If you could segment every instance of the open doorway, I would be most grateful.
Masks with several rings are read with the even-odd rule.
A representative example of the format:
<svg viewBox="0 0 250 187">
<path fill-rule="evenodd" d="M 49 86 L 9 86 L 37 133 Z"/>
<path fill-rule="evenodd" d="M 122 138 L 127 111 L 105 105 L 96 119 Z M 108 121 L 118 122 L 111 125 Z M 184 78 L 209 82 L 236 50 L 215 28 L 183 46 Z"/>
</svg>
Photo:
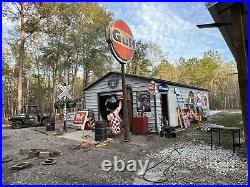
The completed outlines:
<svg viewBox="0 0 250 187">
<path fill-rule="evenodd" d="M 107 120 L 107 116 L 109 113 L 106 108 L 105 105 L 105 103 L 108 97 L 111 96 L 115 96 L 117 92 L 110 92 L 112 93 L 99 94 L 98 97 L 99 112 L 98 113 L 98 120 L 102 120 L 101 119 L 106 121 Z M 130 90 L 128 90 L 128 96 L 127 100 L 128 108 L 128 115 L 129 119 L 130 129 L 130 131 L 132 127 L 133 111 L 133 104 L 132 91 Z M 122 108 L 119 114 L 120 114 L 121 120 L 122 120 L 121 124 L 123 127 L 123 106 Z M 118 104 L 117 102 L 117 106 L 118 108 Z"/>
<path fill-rule="evenodd" d="M 106 108 L 105 105 L 105 103 L 108 97 L 110 96 L 114 96 L 116 97 L 114 93 L 109 93 L 111 94 L 99 95 L 99 117 L 101 117 L 101 119 L 106 120 L 107 120 L 107 116 L 109 113 Z M 121 119 L 122 119 L 123 113 L 123 108 L 122 108 L 119 114 L 120 114 Z M 118 104 L 117 102 L 117 106 L 118 108 Z"/>
<path fill-rule="evenodd" d="M 167 120 L 169 120 L 168 117 L 169 119 L 168 110 L 168 99 L 167 94 L 161 94 L 161 102 L 162 116 L 163 117 Z"/>
</svg>

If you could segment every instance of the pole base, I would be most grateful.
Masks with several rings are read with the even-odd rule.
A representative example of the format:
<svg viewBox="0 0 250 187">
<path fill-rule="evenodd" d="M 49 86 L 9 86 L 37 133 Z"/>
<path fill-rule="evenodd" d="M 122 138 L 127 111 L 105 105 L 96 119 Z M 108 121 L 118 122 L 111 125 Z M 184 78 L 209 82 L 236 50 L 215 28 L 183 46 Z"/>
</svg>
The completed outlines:
<svg viewBox="0 0 250 187">
<path fill-rule="evenodd" d="M 124 139 L 123 142 L 130 142 L 132 140 L 130 139 Z"/>
</svg>

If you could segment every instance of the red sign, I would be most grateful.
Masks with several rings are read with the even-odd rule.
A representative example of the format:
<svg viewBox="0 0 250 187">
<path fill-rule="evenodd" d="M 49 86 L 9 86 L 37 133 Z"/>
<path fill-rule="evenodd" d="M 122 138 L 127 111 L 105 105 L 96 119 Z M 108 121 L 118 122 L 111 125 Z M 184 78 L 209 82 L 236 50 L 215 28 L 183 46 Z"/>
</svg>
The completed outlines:
<svg viewBox="0 0 250 187">
<path fill-rule="evenodd" d="M 111 23 L 106 31 L 106 39 L 111 49 L 111 51 L 114 56 L 119 62 L 124 63 L 129 62 L 133 58 L 135 50 L 135 39 L 134 41 L 132 32 L 127 24 L 123 21 L 119 19 L 120 20 L 115 20 L 115 21 Z"/>
<path fill-rule="evenodd" d="M 155 84 L 150 83 L 149 85 L 148 83 L 148 90 L 151 91 L 155 91 Z"/>
<path fill-rule="evenodd" d="M 88 112 L 86 111 L 78 111 L 75 116 L 73 123 L 75 124 L 79 124 L 84 125 L 85 124 Z"/>
</svg>

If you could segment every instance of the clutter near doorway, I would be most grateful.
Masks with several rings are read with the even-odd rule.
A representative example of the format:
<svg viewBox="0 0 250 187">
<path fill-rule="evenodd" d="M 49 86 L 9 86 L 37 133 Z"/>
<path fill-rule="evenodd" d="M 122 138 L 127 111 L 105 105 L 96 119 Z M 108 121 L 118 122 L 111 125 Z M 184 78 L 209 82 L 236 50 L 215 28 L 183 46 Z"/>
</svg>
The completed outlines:
<svg viewBox="0 0 250 187">
<path fill-rule="evenodd" d="M 168 138 L 172 137 L 176 137 L 176 132 L 174 127 L 169 126 L 167 119 L 166 120 L 165 116 L 161 116 L 163 117 L 159 118 L 161 122 L 161 126 L 160 135 L 161 137 L 165 137 L 164 136 Z"/>
</svg>

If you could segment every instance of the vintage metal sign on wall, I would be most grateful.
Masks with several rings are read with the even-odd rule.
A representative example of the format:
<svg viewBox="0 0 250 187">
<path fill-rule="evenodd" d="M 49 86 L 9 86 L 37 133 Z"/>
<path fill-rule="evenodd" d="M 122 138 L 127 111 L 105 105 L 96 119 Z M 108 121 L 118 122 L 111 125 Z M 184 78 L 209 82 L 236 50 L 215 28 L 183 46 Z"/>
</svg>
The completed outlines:
<svg viewBox="0 0 250 187">
<path fill-rule="evenodd" d="M 137 114 L 141 115 L 145 115 L 149 117 L 151 117 L 151 113 L 150 96 L 150 92 L 147 90 L 142 90 L 144 91 L 140 91 L 136 92 L 137 102 Z"/>
<path fill-rule="evenodd" d="M 158 91 L 161 92 L 168 92 L 169 88 L 168 85 L 167 85 L 164 83 L 160 83 L 158 86 Z"/>
<path fill-rule="evenodd" d="M 131 30 L 127 24 L 123 21 L 119 19 L 117 20 L 116 20 L 110 24 L 106 31 L 106 39 L 111 49 L 111 51 L 115 58 L 121 63 L 126 63 L 130 61 L 131 61 L 134 56 L 135 48 L 135 40 L 133 39 L 133 35 Z"/>
<path fill-rule="evenodd" d="M 118 76 L 120 75 L 113 74 L 115 75 L 111 75 L 108 79 L 109 79 L 108 82 L 108 86 L 112 89 L 116 89 L 118 86 L 120 77 Z"/>
</svg>

